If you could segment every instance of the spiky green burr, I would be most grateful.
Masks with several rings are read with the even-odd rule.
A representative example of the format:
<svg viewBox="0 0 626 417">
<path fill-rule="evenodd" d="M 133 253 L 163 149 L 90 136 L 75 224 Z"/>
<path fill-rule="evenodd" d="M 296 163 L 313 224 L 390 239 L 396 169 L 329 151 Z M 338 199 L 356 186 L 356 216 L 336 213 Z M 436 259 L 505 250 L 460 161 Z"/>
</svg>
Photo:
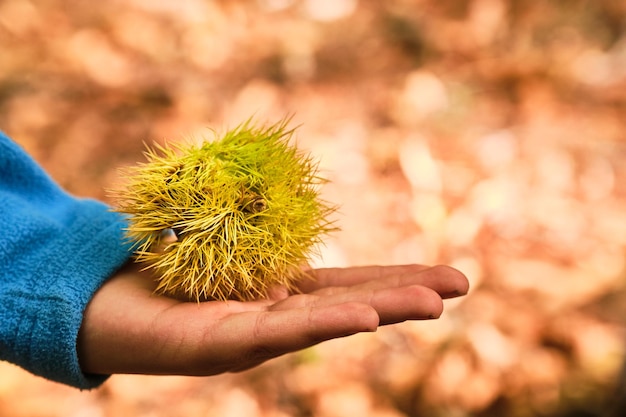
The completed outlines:
<svg viewBox="0 0 626 417">
<path fill-rule="evenodd" d="M 125 174 L 129 183 L 118 194 L 119 202 L 118 211 L 129 214 L 127 236 L 137 244 L 136 259 L 155 269 L 158 282 L 156 291 L 194 300 L 213 299 L 224 300 L 229 299 L 248 300 L 266 296 L 271 287 L 280 285 L 292 288 L 302 276 L 301 267 L 307 263 L 316 244 L 321 242 L 323 235 L 334 229 L 327 216 L 335 209 L 319 198 L 319 185 L 325 181 L 319 176 L 316 162 L 307 154 L 303 153 L 290 143 L 295 130 L 287 128 L 287 121 L 260 128 L 250 121 L 213 140 L 197 145 L 158 146 L 146 152 L 147 161 L 132 168 Z"/>
</svg>

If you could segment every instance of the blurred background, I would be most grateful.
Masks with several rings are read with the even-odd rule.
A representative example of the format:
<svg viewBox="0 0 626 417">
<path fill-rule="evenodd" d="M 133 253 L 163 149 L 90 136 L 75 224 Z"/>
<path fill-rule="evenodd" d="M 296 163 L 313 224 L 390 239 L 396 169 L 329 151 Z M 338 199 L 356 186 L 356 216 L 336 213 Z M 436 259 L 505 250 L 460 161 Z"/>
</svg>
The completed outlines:
<svg viewBox="0 0 626 417">
<path fill-rule="evenodd" d="M 82 392 L 32 376 L 12 365 L 0 362 L 0 416 L 106 417 L 111 416 L 365 416 L 388 417 L 415 416 L 623 416 L 626 374 L 622 371 L 626 342 L 626 3 L 622 0 L 533 1 L 529 0 L 270 0 L 242 1 L 174 0 L 111 0 L 100 2 L 57 0 L 0 0 L 0 127 L 31 153 L 61 185 L 76 195 L 109 200 L 104 190 L 120 182 L 118 168 L 143 161 L 144 143 L 210 137 L 251 117 L 272 123 L 292 114 L 298 146 L 314 155 L 330 182 L 323 190 L 324 197 L 342 207 L 336 217 L 342 230 L 329 237 L 316 266 L 407 263 L 450 264 L 464 271 L 473 285 L 468 297 L 448 301 L 441 320 L 406 323 L 325 344 L 278 359 L 245 373 L 207 378 L 114 376 L 97 391 Z"/>
</svg>

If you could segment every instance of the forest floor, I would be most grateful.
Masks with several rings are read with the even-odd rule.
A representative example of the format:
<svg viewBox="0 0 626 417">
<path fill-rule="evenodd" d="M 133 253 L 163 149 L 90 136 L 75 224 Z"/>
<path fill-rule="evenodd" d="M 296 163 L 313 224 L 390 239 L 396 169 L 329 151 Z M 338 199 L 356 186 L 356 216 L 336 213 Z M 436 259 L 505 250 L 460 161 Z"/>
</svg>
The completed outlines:
<svg viewBox="0 0 626 417">
<path fill-rule="evenodd" d="M 0 128 L 28 150 L 61 185 L 76 195 L 99 198 L 115 205 L 104 191 L 120 182 L 118 168 L 142 161 L 145 143 L 211 136 L 251 118 L 272 123 L 292 114 L 298 146 L 313 154 L 330 183 L 323 188 L 324 198 L 340 206 L 336 221 L 342 229 L 328 238 L 315 265 L 337 266 L 402 263 L 449 264 L 463 271 L 472 282 L 469 296 L 447 302 L 440 320 L 406 323 L 331 342 L 271 361 L 248 372 L 203 378 L 114 375 L 98 390 L 82 392 L 31 376 L 13 365 L 0 363 L 0 416 L 260 416 L 390 416 L 607 416 L 616 403 L 626 343 L 626 3 L 621 1 L 428 0 L 369 2 L 355 0 L 159 1 L 138 0 L 95 2 L 0 0 Z"/>
</svg>

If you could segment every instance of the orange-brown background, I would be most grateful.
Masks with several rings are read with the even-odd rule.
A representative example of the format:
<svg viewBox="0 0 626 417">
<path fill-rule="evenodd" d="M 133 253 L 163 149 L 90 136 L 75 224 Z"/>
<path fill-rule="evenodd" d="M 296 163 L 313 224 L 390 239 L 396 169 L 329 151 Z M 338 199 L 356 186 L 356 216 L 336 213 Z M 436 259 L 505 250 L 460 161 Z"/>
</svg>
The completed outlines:
<svg viewBox="0 0 626 417">
<path fill-rule="evenodd" d="M 449 302 L 439 321 L 406 323 L 323 345 L 273 361 L 247 373 L 206 378 L 114 376 L 99 390 L 82 392 L 36 378 L 9 364 L 0 363 L 0 416 L 378 416 L 531 416 L 602 415 L 611 405 L 625 351 L 626 277 L 626 4 L 621 0 L 582 1 L 478 0 L 411 1 L 305 0 L 212 1 L 204 0 L 111 0 L 106 2 L 2 0 L 0 4 L 0 128 L 22 144 L 60 184 L 75 194 L 109 200 L 104 190 L 120 182 L 116 168 L 141 161 L 144 143 L 213 135 L 252 116 L 271 123 L 292 114 L 298 146 L 312 153 L 331 182 L 323 189 L 324 197 L 341 206 L 337 219 L 343 230 L 329 238 L 316 265 L 340 266 L 379 263 L 447 263 L 462 269 L 473 283 L 469 297 Z"/>
</svg>

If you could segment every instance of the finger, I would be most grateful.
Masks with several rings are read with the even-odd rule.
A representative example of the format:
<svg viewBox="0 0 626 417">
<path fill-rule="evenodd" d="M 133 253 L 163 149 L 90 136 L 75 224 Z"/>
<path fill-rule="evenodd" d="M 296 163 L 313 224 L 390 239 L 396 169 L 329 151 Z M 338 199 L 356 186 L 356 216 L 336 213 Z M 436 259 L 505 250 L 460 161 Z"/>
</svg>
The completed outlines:
<svg viewBox="0 0 626 417">
<path fill-rule="evenodd" d="M 337 293 L 324 295 L 310 294 L 296 295 L 275 304 L 269 309 L 273 310 L 314 307 L 323 307 L 348 303 L 358 303 L 367 304 L 374 308 L 379 316 L 381 325 L 402 322 L 408 320 L 421 320 L 439 318 L 443 311 L 443 304 L 441 296 L 435 291 L 427 287 L 415 285 L 408 286 L 376 289 L 366 288 L 338 288 Z"/>
<path fill-rule="evenodd" d="M 444 309 L 442 298 L 433 290 L 426 287 L 413 285 L 408 287 L 387 289 L 379 291 L 375 291 L 370 304 L 375 308 L 379 315 L 380 319 L 380 325 L 385 325 L 398 323 L 410 320 L 414 320 L 435 319 L 440 317 Z"/>
<path fill-rule="evenodd" d="M 240 371 L 257 365 L 269 359 L 291 352 L 306 348 L 326 340 L 343 337 L 357 333 L 374 331 L 379 323 L 379 317 L 375 310 L 367 304 L 353 303 L 344 304 L 254 313 L 250 312 L 232 316 L 221 325 L 212 329 L 211 340 L 221 340 L 222 352 L 211 352 L 210 356 L 215 355 L 228 358 L 233 365 L 231 371 Z"/>
<path fill-rule="evenodd" d="M 290 289 L 285 286 L 274 286 L 269 288 L 267 295 L 267 299 L 276 301 L 284 299 L 290 296 Z"/>
<path fill-rule="evenodd" d="M 444 265 L 439 265 L 425 269 L 416 273 L 406 273 L 394 275 L 383 279 L 362 284 L 362 287 L 376 289 L 394 287 L 401 287 L 411 285 L 418 285 L 430 288 L 436 292 L 443 298 L 454 298 L 466 294 L 469 289 L 469 283 L 466 277 L 459 271 L 451 267 Z"/>
<path fill-rule="evenodd" d="M 326 296 L 348 292 L 355 290 L 375 290 L 379 289 L 403 287 L 413 285 L 418 285 L 428 287 L 435 291 L 443 298 L 451 298 L 463 295 L 467 293 L 469 289 L 469 283 L 466 277 L 462 273 L 455 269 L 448 266 L 441 265 L 432 267 L 415 266 L 395 267 L 379 267 L 378 278 L 373 279 L 348 286 L 331 286 L 313 291 L 313 294 Z M 341 280 L 340 278 L 344 270 L 337 269 L 335 270 L 325 270 L 324 273 L 330 274 L 334 274 L 338 277 L 333 281 L 340 284 Z M 363 274 L 366 276 L 370 273 L 366 269 Z M 358 282 L 355 280 L 347 280 L 350 282 Z M 390 268 L 387 273 L 386 268 Z"/>
<path fill-rule="evenodd" d="M 415 273 L 429 268 L 428 266 L 420 265 L 393 265 L 389 266 L 368 266 L 345 268 L 325 268 L 309 271 L 312 278 L 311 280 L 304 279 L 299 286 L 300 290 L 305 293 L 314 291 L 321 288 L 336 286 L 350 286 L 373 280 L 383 279 L 389 276 L 394 275 L 408 273 Z"/>
</svg>

